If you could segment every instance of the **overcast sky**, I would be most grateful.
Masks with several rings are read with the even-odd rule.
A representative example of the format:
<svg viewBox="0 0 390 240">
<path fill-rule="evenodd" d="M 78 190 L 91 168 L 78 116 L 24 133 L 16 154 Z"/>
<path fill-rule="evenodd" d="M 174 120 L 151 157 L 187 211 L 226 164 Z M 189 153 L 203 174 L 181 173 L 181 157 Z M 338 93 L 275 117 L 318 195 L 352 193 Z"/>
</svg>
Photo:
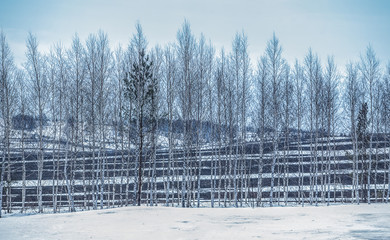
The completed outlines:
<svg viewBox="0 0 390 240">
<path fill-rule="evenodd" d="M 157 44 L 163 45 L 176 40 L 176 34 L 185 19 L 190 22 L 193 32 L 198 37 L 202 33 L 211 41 L 217 49 L 224 48 L 229 51 L 235 32 L 244 30 L 248 37 L 250 55 L 253 65 L 264 51 L 266 43 L 274 32 L 281 42 L 284 56 L 290 63 L 296 58 L 302 60 L 310 46 L 325 62 L 328 55 L 334 55 L 336 62 L 342 69 L 348 60 L 357 60 L 370 43 L 384 66 L 390 59 L 390 1 L 348 0 L 299 0 L 271 1 L 239 0 L 235 1 L 225 0 L 221 1 L 201 0 L 188 1 L 184 0 L 165 1 L 161 0 L 150 1 L 74 0 L 59 1 L 27 0 L 0 0 L 0 26 L 6 34 L 18 65 L 25 61 L 25 42 L 29 30 L 37 36 L 41 50 L 46 51 L 55 43 L 60 41 L 67 47 L 76 31 L 84 42 L 89 33 L 96 33 L 100 28 L 109 35 L 111 47 L 115 48 L 118 44 L 127 45 L 134 31 L 134 25 L 139 19 L 150 46 Z"/>
</svg>

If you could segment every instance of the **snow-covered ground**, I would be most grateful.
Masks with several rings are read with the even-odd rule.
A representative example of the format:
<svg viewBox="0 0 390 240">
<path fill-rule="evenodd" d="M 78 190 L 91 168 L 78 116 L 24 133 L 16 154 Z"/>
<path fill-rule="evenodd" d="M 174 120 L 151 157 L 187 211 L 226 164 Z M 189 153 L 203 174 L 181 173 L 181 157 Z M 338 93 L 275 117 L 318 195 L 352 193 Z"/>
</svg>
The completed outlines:
<svg viewBox="0 0 390 240">
<path fill-rule="evenodd" d="M 17 215 L 9 215 L 4 218 L 0 219 L 0 240 L 27 239 L 132 239 L 259 239 L 390 239 L 390 205 L 384 204 L 360 205 L 342 205 L 313 207 L 315 206 L 298 207 L 248 208 L 198 208 L 187 209 L 166 207 L 130 207 L 73 213 L 45 214 L 25 216 Z"/>
</svg>

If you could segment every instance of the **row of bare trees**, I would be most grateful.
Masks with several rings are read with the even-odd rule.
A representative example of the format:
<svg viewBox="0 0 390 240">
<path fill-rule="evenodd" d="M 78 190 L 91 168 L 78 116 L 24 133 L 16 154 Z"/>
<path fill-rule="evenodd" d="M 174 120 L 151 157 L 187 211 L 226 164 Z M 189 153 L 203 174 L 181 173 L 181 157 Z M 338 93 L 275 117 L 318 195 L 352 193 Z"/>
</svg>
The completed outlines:
<svg viewBox="0 0 390 240">
<path fill-rule="evenodd" d="M 151 205 L 157 205 L 159 189 L 164 193 L 166 205 L 201 206 L 203 184 L 209 188 L 211 204 L 239 206 L 248 205 L 251 198 L 258 205 L 266 199 L 272 207 L 276 200 L 288 203 L 291 174 L 296 174 L 297 200 L 301 205 L 336 200 L 336 183 L 343 181 L 336 176 L 338 156 L 336 138 L 342 132 L 350 137 L 353 148 L 342 153 L 352 164 L 351 172 L 353 200 L 358 203 L 378 198 L 378 173 L 390 182 L 390 171 L 383 173 L 378 172 L 379 161 L 384 161 L 390 170 L 389 158 L 390 65 L 383 69 L 370 45 L 359 61 L 347 64 L 344 73 L 338 69 L 332 57 L 328 57 L 324 65 L 318 56 L 310 49 L 303 60 L 289 64 L 283 57 L 283 48 L 274 34 L 255 65 L 249 57 L 247 36 L 243 33 L 236 33 L 230 51 L 216 51 L 212 44 L 202 35 L 197 39 L 191 31 L 190 25 L 186 20 L 177 33 L 176 41 L 163 47 L 157 46 L 150 48 L 139 24 L 127 47 L 110 48 L 108 37 L 103 31 L 91 35 L 83 42 L 75 35 L 70 46 L 66 47 L 60 43 L 53 45 L 48 53 L 41 53 L 36 37 L 30 33 L 26 42 L 26 59 L 21 68 L 16 66 L 4 32 L 0 33 L 1 121 L 1 170 L 0 205 L 10 212 L 12 201 L 11 185 L 12 179 L 12 165 L 21 161 L 22 212 L 26 210 L 26 155 L 34 155 L 37 165 L 37 195 L 38 211 L 42 213 L 44 205 L 44 186 L 51 186 L 53 212 L 58 210 L 60 190 L 65 189 L 70 212 L 76 210 L 76 196 L 83 203 L 78 207 L 95 209 L 113 205 L 141 204 L 142 200 Z M 167 158 L 160 167 L 157 162 L 157 148 L 162 145 L 167 148 Z M 254 157 L 248 155 L 248 144 L 255 141 L 258 154 Z M 297 160 L 297 169 L 290 173 L 289 160 L 293 155 Z M 34 130 L 27 129 L 29 116 L 33 116 L 36 125 Z M 253 168 L 257 168 L 256 191 L 252 182 Z M 115 150 L 113 164 L 108 164 L 109 150 Z M 15 129 L 14 116 L 20 116 L 21 128 Z M 33 136 L 35 140 L 33 147 L 25 136 Z M 303 149 L 304 142 L 309 143 L 309 150 Z M 43 175 L 49 166 L 51 176 Z M 303 156 L 310 150 L 309 160 Z M 11 159 L 17 152 L 17 162 Z M 266 178 L 270 180 L 270 184 L 262 182 Z"/>
</svg>

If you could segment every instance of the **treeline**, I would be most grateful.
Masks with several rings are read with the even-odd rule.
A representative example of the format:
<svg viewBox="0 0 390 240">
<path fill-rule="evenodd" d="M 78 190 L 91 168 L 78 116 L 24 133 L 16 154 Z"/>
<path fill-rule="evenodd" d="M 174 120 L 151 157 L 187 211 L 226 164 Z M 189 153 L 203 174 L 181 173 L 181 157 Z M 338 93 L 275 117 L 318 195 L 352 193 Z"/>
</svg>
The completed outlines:
<svg viewBox="0 0 390 240">
<path fill-rule="evenodd" d="M 0 91 L 1 163 L 0 207 L 4 189 L 8 208 L 11 201 L 11 188 L 6 185 L 12 181 L 12 146 L 15 136 L 21 153 L 20 159 L 23 163 L 23 186 L 26 187 L 24 143 L 26 134 L 36 127 L 37 142 L 34 151 L 37 157 L 37 199 L 39 212 L 43 212 L 42 195 L 42 176 L 46 153 L 51 152 L 53 163 L 53 211 L 56 211 L 57 199 L 55 186 L 61 176 L 66 184 L 70 209 L 74 212 L 74 179 L 76 170 L 82 174 L 85 209 L 90 201 L 95 209 L 103 206 L 107 194 L 106 179 L 121 177 L 126 184 L 125 189 L 120 189 L 120 197 L 124 196 L 126 204 L 140 204 L 142 193 L 156 189 L 156 151 L 162 140 L 166 142 L 169 156 L 164 171 L 164 187 L 168 205 L 176 195 L 179 205 L 186 207 L 200 204 L 200 177 L 202 165 L 202 148 L 207 145 L 217 149 L 227 148 L 225 164 L 217 156 L 211 167 L 216 177 L 212 187 L 219 198 L 229 198 L 235 207 L 240 203 L 239 189 L 246 185 L 243 175 L 247 170 L 244 149 L 249 138 L 257 140 L 260 154 L 256 162 L 259 174 L 257 198 L 261 198 L 261 180 L 265 143 L 270 143 L 272 155 L 269 205 L 274 204 L 275 167 L 286 162 L 292 140 L 299 146 L 296 154 L 301 164 L 303 160 L 302 134 L 309 138 L 311 155 L 309 200 L 312 204 L 318 194 L 319 172 L 328 171 L 329 178 L 321 179 L 321 184 L 331 184 L 330 172 L 332 156 L 329 151 L 326 167 L 319 168 L 321 146 L 335 150 L 334 139 L 339 132 L 350 136 L 353 148 L 349 154 L 353 164 L 353 197 L 357 203 L 362 199 L 369 203 L 373 195 L 371 186 L 376 172 L 373 163 L 378 156 L 373 140 L 381 137 L 389 148 L 390 66 L 381 65 L 372 47 L 367 47 L 359 62 L 351 62 L 346 65 L 344 74 L 340 72 L 332 56 L 323 61 L 310 48 L 304 59 L 289 63 L 283 58 L 283 50 L 278 38 L 274 34 L 257 61 L 249 58 L 247 36 L 243 33 L 236 33 L 230 51 L 218 50 L 202 35 L 197 38 L 192 34 L 189 22 L 184 22 L 173 42 L 164 46 L 149 46 L 139 23 L 128 45 L 111 48 L 107 34 L 102 31 L 89 35 L 85 42 L 75 35 L 68 49 L 60 43 L 54 44 L 46 54 L 38 50 L 39 42 L 31 32 L 26 39 L 26 59 L 21 68 L 16 66 L 4 32 L 0 33 Z M 108 176 L 104 157 L 109 146 L 121 154 L 117 163 L 123 170 L 120 176 Z M 75 166 L 79 153 L 90 152 L 93 160 L 92 169 L 87 175 L 84 163 Z M 152 180 L 147 189 L 142 189 L 145 162 L 148 164 Z M 183 151 L 183 165 L 175 165 L 174 153 L 178 148 Z M 299 168 L 300 187 L 303 183 L 303 163 Z M 147 196 L 151 204 L 157 201 L 155 192 Z M 52 133 L 45 132 L 47 121 L 52 124 Z M 87 181 L 92 187 L 90 200 L 87 195 Z M 49 145 L 45 139 L 49 134 L 55 143 Z M 174 129 L 179 121 L 182 130 Z M 25 187 L 22 193 L 24 211 Z M 158 124 L 164 122 L 165 132 Z M 115 200 L 117 190 L 111 189 Z M 129 182 L 133 183 L 134 189 L 129 189 Z M 390 150 L 383 153 L 390 158 Z M 215 156 L 223 154 L 216 150 Z M 179 174 L 180 180 L 172 178 Z M 228 176 L 221 182 L 222 175 Z"/>
</svg>

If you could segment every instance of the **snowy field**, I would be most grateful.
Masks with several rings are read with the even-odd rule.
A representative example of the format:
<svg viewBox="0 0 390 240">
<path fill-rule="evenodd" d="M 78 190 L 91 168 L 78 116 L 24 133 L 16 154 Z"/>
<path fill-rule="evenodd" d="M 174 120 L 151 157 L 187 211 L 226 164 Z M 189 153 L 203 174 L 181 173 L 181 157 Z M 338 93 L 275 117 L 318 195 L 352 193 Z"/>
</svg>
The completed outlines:
<svg viewBox="0 0 390 240">
<path fill-rule="evenodd" d="M 180 239 L 390 239 L 390 205 L 382 204 L 374 204 L 370 205 L 362 204 L 358 205 L 344 205 L 312 207 L 298 207 L 248 208 L 217 208 L 213 209 L 209 208 L 190 209 L 159 207 L 131 207 L 72 213 L 31 215 L 27 216 L 13 215 L 0 219 L 0 240 L 41 239 Z"/>
</svg>

